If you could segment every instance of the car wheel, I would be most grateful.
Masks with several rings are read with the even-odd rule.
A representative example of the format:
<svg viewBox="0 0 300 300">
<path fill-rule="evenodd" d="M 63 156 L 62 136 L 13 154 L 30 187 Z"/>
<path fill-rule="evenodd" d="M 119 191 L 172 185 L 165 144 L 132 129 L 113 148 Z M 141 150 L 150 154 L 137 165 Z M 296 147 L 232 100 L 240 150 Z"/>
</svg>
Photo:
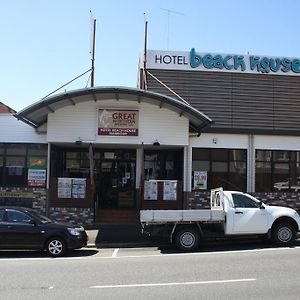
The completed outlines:
<svg viewBox="0 0 300 300">
<path fill-rule="evenodd" d="M 287 246 L 292 245 L 295 241 L 295 229 L 291 224 L 287 223 L 282 223 L 275 225 L 275 226 L 272 232 L 272 238 L 274 243 L 280 246 Z"/>
<path fill-rule="evenodd" d="M 182 251 L 192 251 L 196 249 L 198 247 L 200 239 L 199 233 L 193 228 L 185 228 L 187 229 L 182 229 L 177 232 L 175 240 L 177 248 Z"/>
<path fill-rule="evenodd" d="M 53 257 L 58 257 L 63 255 L 66 251 L 66 245 L 64 241 L 60 238 L 59 238 L 53 237 L 55 238 L 50 238 L 47 242 L 46 246 L 46 250 L 49 255 Z"/>
</svg>

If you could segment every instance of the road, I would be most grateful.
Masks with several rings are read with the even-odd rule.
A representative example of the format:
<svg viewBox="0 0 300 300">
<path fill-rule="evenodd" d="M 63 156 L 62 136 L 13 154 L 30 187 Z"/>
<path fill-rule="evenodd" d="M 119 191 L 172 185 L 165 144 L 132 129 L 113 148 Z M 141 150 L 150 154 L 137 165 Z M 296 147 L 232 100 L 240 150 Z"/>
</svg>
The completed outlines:
<svg viewBox="0 0 300 300">
<path fill-rule="evenodd" d="M 63 258 L 49 258 L 38 252 L 15 251 L 11 252 L 0 251 L 0 299 L 109 299 L 208 299 L 300 299 L 300 241 L 295 248 L 273 248 L 269 246 L 252 243 L 221 246 L 220 245 L 206 246 L 197 252 L 191 253 L 177 253 L 174 249 L 166 247 L 161 249 L 156 247 L 138 248 L 103 249 L 89 248 L 75 251 Z"/>
</svg>

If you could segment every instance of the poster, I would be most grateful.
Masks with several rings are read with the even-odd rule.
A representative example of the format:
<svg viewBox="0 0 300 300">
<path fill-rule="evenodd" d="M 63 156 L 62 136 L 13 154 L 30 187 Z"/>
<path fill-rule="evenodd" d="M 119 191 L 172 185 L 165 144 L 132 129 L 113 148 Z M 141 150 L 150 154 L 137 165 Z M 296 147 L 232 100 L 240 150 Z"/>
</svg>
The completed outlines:
<svg viewBox="0 0 300 300">
<path fill-rule="evenodd" d="M 73 178 L 72 181 L 72 198 L 76 198 L 83 199 L 85 198 L 86 188 L 86 179 L 84 178 Z"/>
<path fill-rule="evenodd" d="M 207 180 L 208 176 L 207 175 L 207 171 L 194 171 L 194 189 L 199 189 L 206 190 L 207 188 Z"/>
<path fill-rule="evenodd" d="M 145 181 L 144 184 L 144 200 L 157 200 L 157 181 L 152 180 L 150 181 Z"/>
<path fill-rule="evenodd" d="M 58 198 L 71 198 L 72 196 L 72 178 L 58 178 L 58 191 L 57 189 L 58 194 Z"/>
<path fill-rule="evenodd" d="M 28 186 L 37 186 L 42 187 L 46 186 L 46 170 L 44 169 L 28 169 L 28 182 L 27 180 Z"/>
<path fill-rule="evenodd" d="M 177 199 L 177 181 L 175 180 L 167 180 L 165 181 L 164 182 L 164 187 L 163 200 L 174 201 L 178 200 Z"/>
<path fill-rule="evenodd" d="M 84 178 L 58 178 L 58 188 L 57 192 L 58 194 L 58 198 L 72 198 L 83 199 L 85 198 L 86 190 L 86 179 Z"/>
</svg>

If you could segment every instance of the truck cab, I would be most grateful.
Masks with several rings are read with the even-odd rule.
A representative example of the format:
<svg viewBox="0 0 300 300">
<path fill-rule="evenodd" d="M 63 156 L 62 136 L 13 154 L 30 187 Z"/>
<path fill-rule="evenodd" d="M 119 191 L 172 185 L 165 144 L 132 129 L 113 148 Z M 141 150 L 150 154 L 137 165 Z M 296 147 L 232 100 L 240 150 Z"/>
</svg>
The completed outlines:
<svg viewBox="0 0 300 300">
<path fill-rule="evenodd" d="M 219 197 L 225 213 L 226 215 L 226 220 L 224 230 L 225 235 L 254 235 L 267 234 L 269 238 L 276 239 L 277 244 L 283 244 L 288 243 L 294 239 L 297 231 L 299 231 L 300 226 L 298 213 L 294 210 L 286 207 L 270 206 L 263 203 L 254 197 L 248 194 L 236 191 L 224 191 L 220 188 L 212 191 L 211 196 L 212 205 L 214 197 Z"/>
</svg>

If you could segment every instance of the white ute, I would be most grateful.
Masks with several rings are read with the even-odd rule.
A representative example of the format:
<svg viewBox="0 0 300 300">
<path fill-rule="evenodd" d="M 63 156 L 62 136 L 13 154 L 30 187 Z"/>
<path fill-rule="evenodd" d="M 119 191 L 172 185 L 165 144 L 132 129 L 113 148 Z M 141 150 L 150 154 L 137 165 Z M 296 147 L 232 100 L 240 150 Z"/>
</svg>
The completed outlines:
<svg viewBox="0 0 300 300">
<path fill-rule="evenodd" d="M 168 238 L 170 242 L 175 242 L 178 249 L 185 251 L 191 251 L 198 247 L 201 239 L 211 239 L 229 237 L 260 236 L 269 238 L 276 244 L 280 246 L 291 246 L 295 241 L 297 232 L 300 232 L 300 218 L 298 213 L 294 210 L 290 208 L 275 206 L 270 206 L 263 203 L 249 194 L 236 191 L 225 191 L 221 188 L 211 190 L 211 209 L 173 210 L 141 210 L 140 215 L 140 219 L 144 233 L 154 236 L 164 237 Z"/>
</svg>

